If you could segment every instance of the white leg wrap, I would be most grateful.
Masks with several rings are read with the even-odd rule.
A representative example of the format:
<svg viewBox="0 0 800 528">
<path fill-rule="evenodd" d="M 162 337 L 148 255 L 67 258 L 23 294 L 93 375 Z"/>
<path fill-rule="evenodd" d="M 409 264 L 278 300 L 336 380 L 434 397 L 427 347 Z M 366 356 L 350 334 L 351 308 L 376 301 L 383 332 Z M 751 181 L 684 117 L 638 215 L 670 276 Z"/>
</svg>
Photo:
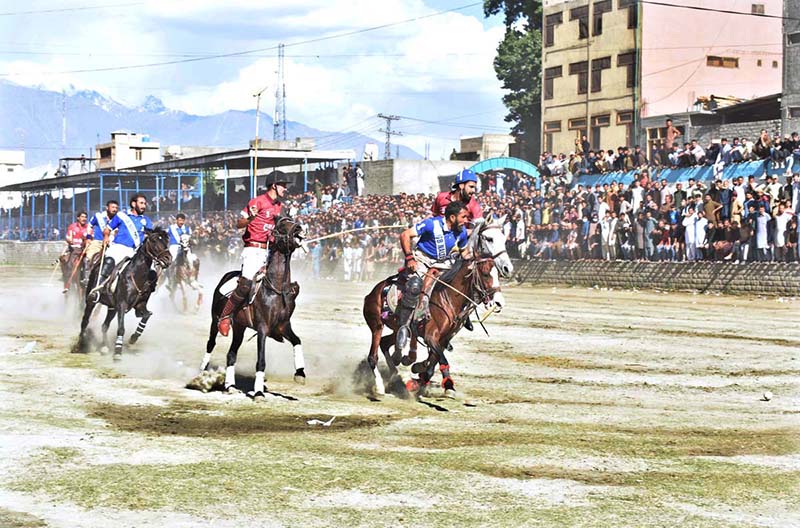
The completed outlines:
<svg viewBox="0 0 800 528">
<path fill-rule="evenodd" d="M 384 384 L 380 373 L 377 366 L 374 369 L 375 382 L 376 388 L 376 393 L 380 395 L 384 395 L 385 391 Z"/>
<path fill-rule="evenodd" d="M 295 368 L 296 370 L 305 368 L 304 356 L 302 346 L 302 344 L 299 344 L 293 347 L 294 361 Z"/>
<path fill-rule="evenodd" d="M 211 353 L 205 353 L 201 364 L 200 370 L 203 371 L 207 368 L 210 362 L 211 358 Z"/>
<path fill-rule="evenodd" d="M 226 388 L 230 386 L 235 386 L 235 366 L 229 366 L 226 368 L 225 383 Z"/>
<path fill-rule="evenodd" d="M 256 372 L 255 376 L 254 389 L 253 388 L 254 393 L 264 392 L 264 384 L 265 372 Z"/>
</svg>

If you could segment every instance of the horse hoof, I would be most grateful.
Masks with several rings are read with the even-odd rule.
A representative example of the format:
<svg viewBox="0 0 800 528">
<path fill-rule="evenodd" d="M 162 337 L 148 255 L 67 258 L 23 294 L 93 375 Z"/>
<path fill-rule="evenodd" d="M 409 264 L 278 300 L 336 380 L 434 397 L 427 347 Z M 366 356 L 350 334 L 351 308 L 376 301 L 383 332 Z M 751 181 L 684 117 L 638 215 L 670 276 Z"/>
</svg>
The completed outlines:
<svg viewBox="0 0 800 528">
<path fill-rule="evenodd" d="M 391 357 L 394 366 L 398 366 L 403 362 L 405 358 L 402 354 L 402 351 L 396 350 Z"/>
<path fill-rule="evenodd" d="M 129 340 L 129 344 L 133 345 L 134 343 L 135 345 L 138 340 L 138 336 L 136 335 L 132 335 Z"/>
<path fill-rule="evenodd" d="M 255 402 L 262 401 L 266 400 L 265 399 L 265 395 L 263 392 L 259 391 L 257 392 L 252 392 L 247 395 Z"/>
<path fill-rule="evenodd" d="M 113 355 L 113 361 L 118 362 L 122 360 L 122 353 L 118 353 L 116 351 Z"/>
<path fill-rule="evenodd" d="M 103 346 L 99 348 L 98 351 L 101 355 L 106 355 L 109 353 L 109 349 L 108 346 Z"/>
<path fill-rule="evenodd" d="M 401 362 L 402 366 L 409 366 L 413 364 L 414 360 L 414 358 L 409 355 L 410 356 L 403 356 Z"/>
<path fill-rule="evenodd" d="M 306 376 L 304 370 L 305 369 L 297 369 L 294 375 L 294 382 L 301 385 L 305 385 L 306 383 Z"/>
<path fill-rule="evenodd" d="M 412 365 L 411 368 L 412 373 L 417 374 L 419 374 L 425 371 L 425 366 L 424 362 L 420 362 Z"/>
<path fill-rule="evenodd" d="M 420 384 L 417 392 L 417 396 L 420 397 L 428 397 L 429 395 L 429 389 L 428 384 Z"/>
<path fill-rule="evenodd" d="M 225 387 L 223 392 L 229 395 L 234 395 L 239 394 L 242 392 L 240 390 L 233 385 L 230 385 Z"/>
<path fill-rule="evenodd" d="M 444 394 L 445 398 L 447 398 L 455 400 L 456 398 L 456 391 L 453 389 L 445 389 Z"/>
</svg>

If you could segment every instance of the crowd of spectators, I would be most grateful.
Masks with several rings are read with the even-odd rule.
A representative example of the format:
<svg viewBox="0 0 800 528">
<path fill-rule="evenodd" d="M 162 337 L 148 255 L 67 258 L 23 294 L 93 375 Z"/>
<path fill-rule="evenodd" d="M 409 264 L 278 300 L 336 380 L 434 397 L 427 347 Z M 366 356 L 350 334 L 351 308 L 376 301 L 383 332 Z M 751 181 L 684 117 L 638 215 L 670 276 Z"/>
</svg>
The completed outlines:
<svg viewBox="0 0 800 528">
<path fill-rule="evenodd" d="M 486 212 L 503 219 L 511 257 L 526 259 L 587 259 L 661 261 L 798 261 L 798 216 L 800 209 L 800 137 L 796 133 L 783 139 L 763 131 L 755 143 L 740 137 L 701 147 L 695 140 L 677 144 L 682 135 L 668 120 L 665 142 L 654 149 L 649 158 L 639 147 L 596 153 L 589 149 L 585 138 L 576 140 L 576 150 L 567 156 L 543 153 L 540 164 L 541 176 L 537 179 L 516 171 L 495 171 L 480 175 L 482 191 L 476 196 Z M 300 265 L 306 266 L 314 276 L 351 280 L 372 279 L 377 266 L 395 267 L 403 264 L 396 234 L 431 214 L 432 194 L 364 195 L 364 174 L 358 166 L 350 166 L 343 174 L 327 169 L 315 172 L 309 191 L 288 197 L 285 212 L 305 225 L 308 240 L 326 237 L 295 253 Z M 224 212 L 189 213 L 187 222 L 192 228 L 196 252 L 201 256 L 234 265 L 238 262 L 242 235 L 235 227 L 238 209 Z M 658 175 L 662 169 L 694 165 L 713 165 L 715 180 L 672 183 Z M 766 162 L 755 174 L 730 180 L 722 179 L 721 166 L 756 159 Z M 583 175 L 619 171 L 620 179 L 606 178 L 607 183 L 588 186 L 581 183 Z M 22 235 L 27 240 L 61 239 L 58 230 L 32 229 Z M 160 217 L 150 212 L 164 226 L 175 218 L 167 212 Z M 0 238 L 18 239 L 20 232 L 7 229 Z M 784 176 L 766 176 L 766 168 L 783 169 Z M 635 171 L 633 183 L 623 184 L 621 175 Z"/>
</svg>

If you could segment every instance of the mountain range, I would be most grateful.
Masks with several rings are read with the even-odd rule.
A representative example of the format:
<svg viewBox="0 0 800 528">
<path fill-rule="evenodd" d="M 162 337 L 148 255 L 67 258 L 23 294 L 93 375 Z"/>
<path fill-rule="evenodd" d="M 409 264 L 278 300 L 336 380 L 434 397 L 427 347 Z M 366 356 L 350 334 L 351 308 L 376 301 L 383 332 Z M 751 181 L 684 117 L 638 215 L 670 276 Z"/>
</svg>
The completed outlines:
<svg viewBox="0 0 800 528">
<path fill-rule="evenodd" d="M 59 157 L 89 155 L 95 144 L 109 141 L 111 131 L 122 130 L 146 134 L 165 147 L 170 145 L 197 146 L 245 147 L 254 136 L 255 110 L 249 111 L 228 110 L 222 113 L 204 116 L 195 115 L 167 108 L 160 99 L 152 95 L 147 97 L 141 106 L 132 108 L 92 90 L 72 90 L 62 93 L 0 81 L 0 149 L 25 149 L 26 167 L 33 167 L 50 163 L 56 165 Z M 381 157 L 384 149 L 382 142 L 357 133 L 323 131 L 298 122 L 287 121 L 287 140 L 299 137 L 315 137 L 319 149 L 353 149 L 360 160 L 366 143 L 378 143 Z M 261 112 L 261 135 L 267 139 L 272 137 L 272 117 Z M 420 159 L 420 155 L 411 149 L 400 145 L 399 158 Z M 62 149 L 62 114 L 66 116 L 66 148 Z"/>
</svg>

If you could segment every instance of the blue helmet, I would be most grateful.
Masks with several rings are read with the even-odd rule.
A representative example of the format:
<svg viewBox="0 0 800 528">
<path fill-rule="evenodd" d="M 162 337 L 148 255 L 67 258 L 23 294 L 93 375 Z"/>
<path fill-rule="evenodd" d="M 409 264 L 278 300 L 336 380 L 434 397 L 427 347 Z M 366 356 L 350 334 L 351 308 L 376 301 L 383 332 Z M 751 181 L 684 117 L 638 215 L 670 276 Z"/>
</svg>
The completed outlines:
<svg viewBox="0 0 800 528">
<path fill-rule="evenodd" d="M 463 169 L 456 174 L 453 186 L 454 187 L 460 184 L 472 181 L 473 182 L 478 183 L 478 179 L 475 173 L 468 169 Z"/>
</svg>

